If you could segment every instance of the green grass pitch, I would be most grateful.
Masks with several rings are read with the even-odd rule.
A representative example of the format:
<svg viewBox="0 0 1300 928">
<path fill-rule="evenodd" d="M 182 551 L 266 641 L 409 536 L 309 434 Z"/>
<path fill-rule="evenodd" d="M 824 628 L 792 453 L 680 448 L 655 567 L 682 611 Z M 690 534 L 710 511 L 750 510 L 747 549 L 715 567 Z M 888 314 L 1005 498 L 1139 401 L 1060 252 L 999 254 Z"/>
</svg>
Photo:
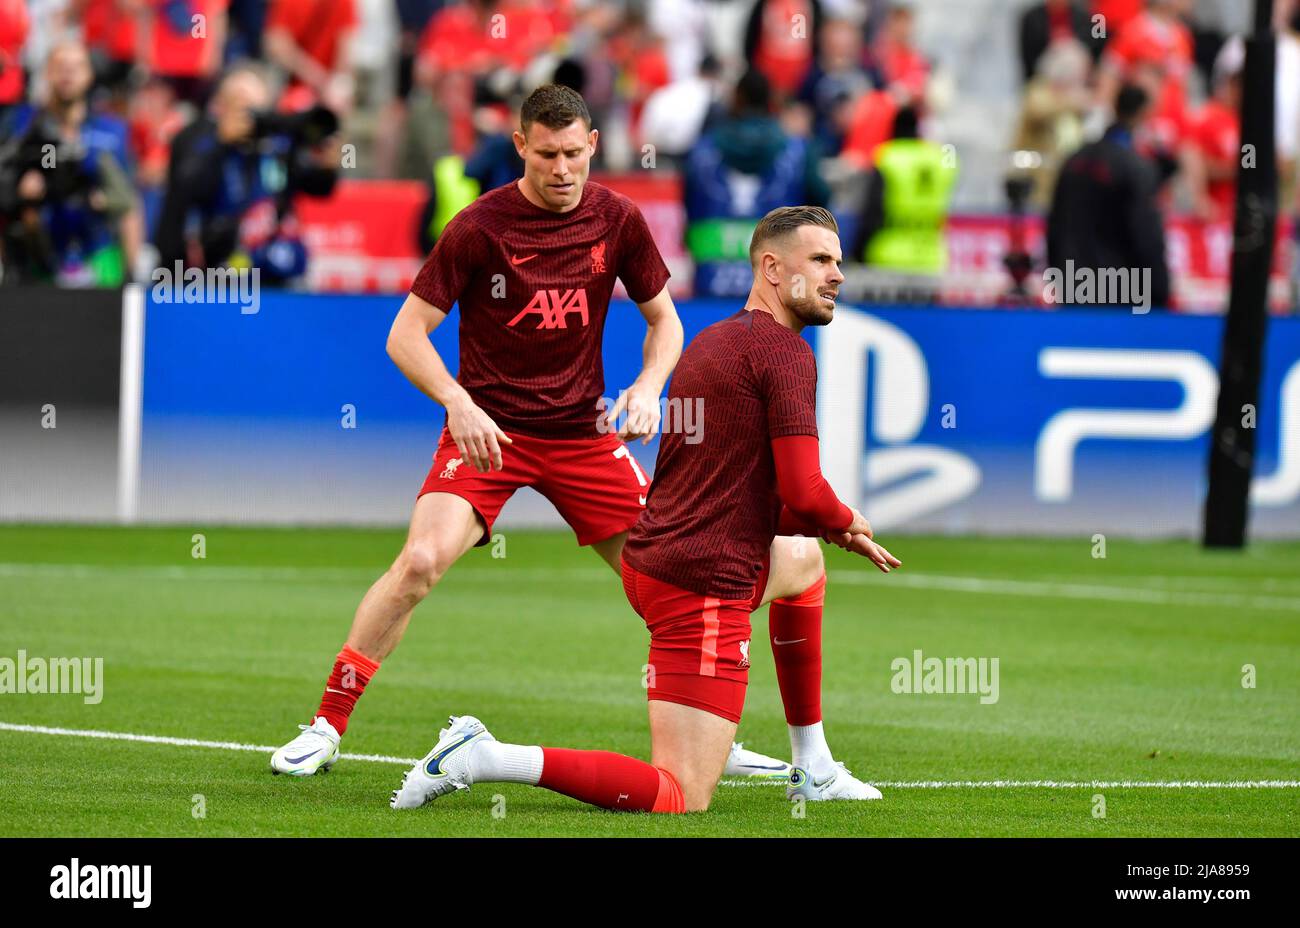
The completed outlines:
<svg viewBox="0 0 1300 928">
<path fill-rule="evenodd" d="M 1300 835 L 1300 543 L 1255 544 L 1246 554 L 1208 553 L 1186 542 L 1110 542 L 1106 559 L 1092 557 L 1092 541 L 901 537 L 886 540 L 905 568 L 886 577 L 837 549 L 828 549 L 824 703 L 828 736 L 839 759 L 886 794 L 880 802 L 808 804 L 801 819 L 776 786 L 722 785 L 708 813 L 674 817 L 608 813 L 543 790 L 487 783 L 414 812 L 391 812 L 386 800 L 404 770 L 395 764 L 344 760 L 329 775 L 300 780 L 270 775 L 266 753 L 51 735 L 0 727 L 0 835 L 717 835 L 858 836 L 941 835 Z M 298 529 L 113 528 L 0 526 L 0 657 L 103 657 L 103 702 L 88 706 L 79 695 L 0 694 L 0 723 L 275 746 L 286 741 L 312 711 L 360 597 L 402 543 L 400 531 Z M 649 748 L 641 674 L 648 638 L 611 572 L 566 533 L 507 532 L 504 559 L 480 548 L 460 563 L 416 612 L 408 634 L 362 698 L 342 747 L 348 752 L 418 758 L 430 747 L 448 714 L 476 713 L 501 740 L 620 751 L 645 758 Z M 999 658 L 999 700 L 983 706 L 973 694 L 894 694 L 890 662 L 918 649 L 927 656 Z M 754 664 L 740 736 L 753 749 L 784 756 L 789 748 L 766 635 L 766 609 L 754 615 Z M 206 535 L 206 559 L 191 558 L 193 533 Z M 1254 665 L 1254 687 L 1243 686 L 1243 665 Z"/>
</svg>

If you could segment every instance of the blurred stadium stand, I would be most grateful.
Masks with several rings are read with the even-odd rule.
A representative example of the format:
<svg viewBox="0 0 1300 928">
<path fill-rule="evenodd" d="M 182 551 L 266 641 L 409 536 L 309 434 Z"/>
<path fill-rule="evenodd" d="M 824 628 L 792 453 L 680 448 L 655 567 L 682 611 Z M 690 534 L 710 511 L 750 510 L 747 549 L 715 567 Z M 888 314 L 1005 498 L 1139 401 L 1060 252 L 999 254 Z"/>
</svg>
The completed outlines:
<svg viewBox="0 0 1300 928">
<path fill-rule="evenodd" d="M 1004 261 L 1016 245 L 1011 236 L 1006 178 L 1059 160 L 1106 127 L 1113 81 L 1140 78 L 1164 52 L 1171 27 L 1150 25 L 1157 13 L 1187 27 L 1186 120 L 1172 131 L 1164 108 L 1153 116 L 1151 157 L 1163 158 L 1170 175 L 1161 199 L 1176 309 L 1218 313 L 1225 304 L 1230 231 L 1226 215 L 1211 215 L 1203 189 L 1206 151 L 1234 129 L 1227 110 L 1201 132 L 1202 108 L 1215 89 L 1216 69 L 1232 64 L 1224 42 L 1247 26 L 1249 4 L 1228 0 L 602 0 L 202 0 L 0 0 L 0 133 L 11 170 L 0 178 L 9 229 L 19 226 L 13 151 L 48 97 L 47 60 L 55 46 L 72 40 L 89 46 L 96 77 L 88 115 L 130 140 L 122 160 L 138 186 L 139 210 L 120 219 L 125 276 L 148 280 L 155 238 L 167 184 L 168 148 L 182 127 L 196 119 L 224 67 L 255 57 L 266 67 L 277 109 L 285 113 L 322 103 L 339 114 L 342 131 L 311 149 L 317 161 L 337 161 L 339 181 L 330 196 L 271 205 L 271 195 L 242 218 L 242 245 L 230 260 L 263 260 L 269 243 L 303 244 L 308 266 L 294 285 L 308 289 L 401 292 L 434 233 L 433 178 L 465 170 L 484 189 L 506 181 L 516 168 L 508 137 L 522 92 L 552 78 L 582 84 L 602 133 L 595 170 L 612 185 L 635 191 L 673 268 L 677 296 L 691 293 L 692 263 L 683 245 L 682 148 L 701 122 L 713 126 L 747 67 L 766 72 L 772 87 L 772 115 L 791 138 L 814 136 L 820 151 L 843 144 L 842 156 L 819 161 L 847 237 L 860 227 L 876 145 L 887 138 L 893 106 L 910 103 L 921 113 L 921 136 L 951 151 L 958 168 L 948 210 L 948 264 L 937 280 L 910 282 L 858 268 L 861 299 L 888 303 L 903 292 L 946 303 L 985 305 L 1006 302 L 1013 285 Z M 1101 62 L 1085 82 L 1088 99 L 1070 133 L 1058 119 L 1036 135 L 1024 131 L 1026 49 L 1050 48 L 1074 34 L 1086 38 Z M 1279 145 L 1283 166 L 1283 216 L 1294 213 L 1296 136 L 1300 135 L 1300 90 L 1283 85 L 1300 77 L 1300 42 L 1293 0 L 1279 0 Z M 849 98 L 804 96 L 794 76 L 827 63 L 817 26 L 845 18 L 857 36 L 861 78 L 835 78 L 817 92 L 849 93 Z M 1276 312 L 1294 307 L 1292 234 L 1282 222 L 1270 303 Z M 671 86 L 670 105 L 688 127 L 664 134 L 662 157 L 647 159 L 641 123 L 665 125 L 650 98 Z M 68 284 L 115 282 L 91 244 L 94 259 L 76 253 L 44 277 Z M 1024 234 L 1035 269 L 1042 269 L 1041 218 L 1049 188 L 1032 194 Z M 4 257 L 8 284 L 34 276 L 11 241 Z M 1066 148 L 1047 153 L 1012 148 L 1054 133 Z M 1032 306 L 1040 289 L 1035 270 L 1026 284 Z M 276 130 L 264 126 L 253 133 L 268 144 Z"/>
</svg>

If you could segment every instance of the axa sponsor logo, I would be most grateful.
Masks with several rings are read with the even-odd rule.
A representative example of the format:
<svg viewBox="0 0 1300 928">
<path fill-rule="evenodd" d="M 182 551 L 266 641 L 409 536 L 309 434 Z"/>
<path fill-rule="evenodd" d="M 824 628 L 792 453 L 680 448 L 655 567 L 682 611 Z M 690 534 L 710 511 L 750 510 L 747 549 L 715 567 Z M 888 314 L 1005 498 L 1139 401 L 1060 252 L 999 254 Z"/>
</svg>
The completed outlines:
<svg viewBox="0 0 1300 928">
<path fill-rule="evenodd" d="M 538 289 L 525 307 L 507 323 L 507 327 L 515 327 L 528 317 L 537 317 L 536 329 L 568 329 L 570 317 L 576 316 L 576 323 L 584 327 L 589 324 L 589 315 L 587 295 L 585 288 L 563 290 L 553 289 Z"/>
</svg>

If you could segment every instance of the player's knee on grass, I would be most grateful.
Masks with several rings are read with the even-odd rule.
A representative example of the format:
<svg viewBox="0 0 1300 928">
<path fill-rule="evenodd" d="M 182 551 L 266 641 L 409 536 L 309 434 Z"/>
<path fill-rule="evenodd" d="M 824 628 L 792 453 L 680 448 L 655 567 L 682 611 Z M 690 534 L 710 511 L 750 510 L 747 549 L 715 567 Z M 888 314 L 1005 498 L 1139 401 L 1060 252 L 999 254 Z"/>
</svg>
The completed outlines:
<svg viewBox="0 0 1300 928">
<path fill-rule="evenodd" d="M 707 811 L 717 786 L 718 779 L 717 775 L 697 774 L 693 776 L 684 776 L 675 774 L 682 789 L 686 812 L 698 812 Z"/>
<path fill-rule="evenodd" d="M 670 773 L 681 788 L 686 813 L 707 810 L 724 769 L 736 729 L 736 723 L 709 712 L 675 702 L 652 700 L 649 706 L 652 738 L 652 763 Z"/>
<path fill-rule="evenodd" d="M 685 805 L 684 812 L 699 812 L 708 810 L 726 764 L 726 752 L 709 752 L 672 758 L 672 763 L 661 765 L 673 775 L 681 789 Z M 731 748 L 728 741 L 727 752 Z"/>
</svg>

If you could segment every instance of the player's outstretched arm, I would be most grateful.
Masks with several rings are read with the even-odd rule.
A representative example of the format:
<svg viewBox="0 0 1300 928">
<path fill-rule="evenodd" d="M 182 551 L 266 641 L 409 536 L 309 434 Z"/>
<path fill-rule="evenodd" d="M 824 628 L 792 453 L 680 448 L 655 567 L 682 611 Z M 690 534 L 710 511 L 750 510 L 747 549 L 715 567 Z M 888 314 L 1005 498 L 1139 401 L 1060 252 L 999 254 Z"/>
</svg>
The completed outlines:
<svg viewBox="0 0 1300 928">
<path fill-rule="evenodd" d="M 629 440 L 640 438 L 645 445 L 657 434 L 660 423 L 659 401 L 665 384 L 681 354 L 684 337 L 681 323 L 666 286 L 657 295 L 637 306 L 647 322 L 647 333 L 643 346 L 643 368 L 635 382 L 620 397 L 605 419 L 609 430 L 613 430 L 620 416 L 626 411 L 626 423 L 618 430 L 620 439 Z"/>
<path fill-rule="evenodd" d="M 392 325 L 387 341 L 387 353 L 404 375 L 419 389 L 447 410 L 447 426 L 462 458 L 481 472 L 502 468 L 501 444 L 512 444 L 512 440 L 473 401 L 467 392 L 452 376 L 428 336 L 447 318 L 447 313 L 411 292 L 407 297 Z"/>
<path fill-rule="evenodd" d="M 771 441 L 780 498 L 784 506 L 780 521 L 783 532 L 792 528 L 804 529 L 800 534 L 817 534 L 847 550 L 868 558 L 884 573 L 901 566 L 901 562 L 873 540 L 871 526 L 861 513 L 840 501 L 820 471 L 819 444 L 816 437 L 811 435 L 793 435 L 776 438 Z"/>
</svg>

